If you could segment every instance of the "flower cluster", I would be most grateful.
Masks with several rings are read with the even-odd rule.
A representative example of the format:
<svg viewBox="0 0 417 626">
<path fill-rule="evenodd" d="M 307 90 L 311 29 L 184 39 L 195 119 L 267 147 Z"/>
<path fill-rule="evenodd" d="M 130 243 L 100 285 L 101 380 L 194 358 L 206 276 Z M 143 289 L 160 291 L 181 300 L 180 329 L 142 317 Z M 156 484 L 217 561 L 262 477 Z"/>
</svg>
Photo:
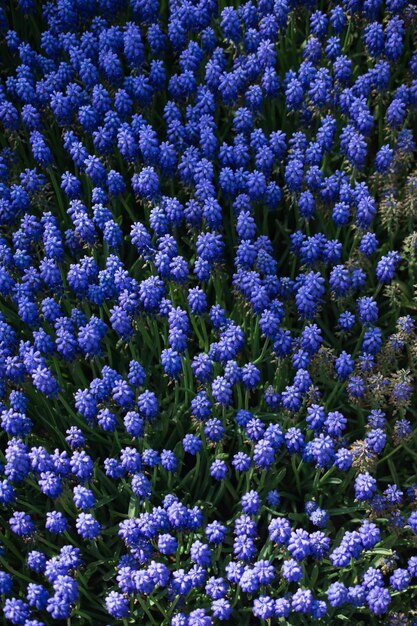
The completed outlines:
<svg viewBox="0 0 417 626">
<path fill-rule="evenodd" d="M 60 621 L 185 626 L 240 622 L 242 626 L 285 618 L 293 625 L 344 619 L 409 626 L 417 623 L 417 499 L 415 401 L 417 338 L 412 282 L 417 280 L 417 171 L 416 160 L 417 96 L 416 5 L 409 0 L 335 0 L 321 8 L 314 0 L 251 0 L 228 4 L 211 0 L 52 0 L 44 4 L 22 0 L 0 7 L 0 123 L 2 135 L 0 154 L 0 504 L 1 508 L 0 597 L 5 624 L 44 626 Z"/>
</svg>

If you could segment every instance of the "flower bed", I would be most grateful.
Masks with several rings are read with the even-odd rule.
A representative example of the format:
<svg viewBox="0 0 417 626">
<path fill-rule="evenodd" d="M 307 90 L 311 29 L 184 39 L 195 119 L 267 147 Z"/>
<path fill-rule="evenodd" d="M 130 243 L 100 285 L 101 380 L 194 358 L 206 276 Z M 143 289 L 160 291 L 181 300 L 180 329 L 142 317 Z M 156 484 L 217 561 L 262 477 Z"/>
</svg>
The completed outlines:
<svg viewBox="0 0 417 626">
<path fill-rule="evenodd" d="M 14 0 L 0 6 L 0 472 L 0 594 L 4 623 L 26 626 L 132 624 L 186 626 L 277 624 L 381 624 L 407 626 L 417 625 L 417 528 L 416 375 L 417 191 L 416 141 L 417 117 L 417 6 L 408 0 L 341 0 L 341 4 L 269 0 L 224 3 L 213 0 Z"/>
</svg>

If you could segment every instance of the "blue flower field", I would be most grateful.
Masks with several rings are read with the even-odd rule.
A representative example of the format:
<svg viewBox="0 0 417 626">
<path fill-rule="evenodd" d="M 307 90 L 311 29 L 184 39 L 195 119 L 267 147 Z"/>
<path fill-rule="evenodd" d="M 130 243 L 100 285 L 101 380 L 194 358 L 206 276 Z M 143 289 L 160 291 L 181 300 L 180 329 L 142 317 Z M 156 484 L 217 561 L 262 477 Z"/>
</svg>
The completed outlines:
<svg viewBox="0 0 417 626">
<path fill-rule="evenodd" d="M 0 616 L 4 626 L 309 626 L 417 626 L 417 0 L 0 0 Z"/>
</svg>

